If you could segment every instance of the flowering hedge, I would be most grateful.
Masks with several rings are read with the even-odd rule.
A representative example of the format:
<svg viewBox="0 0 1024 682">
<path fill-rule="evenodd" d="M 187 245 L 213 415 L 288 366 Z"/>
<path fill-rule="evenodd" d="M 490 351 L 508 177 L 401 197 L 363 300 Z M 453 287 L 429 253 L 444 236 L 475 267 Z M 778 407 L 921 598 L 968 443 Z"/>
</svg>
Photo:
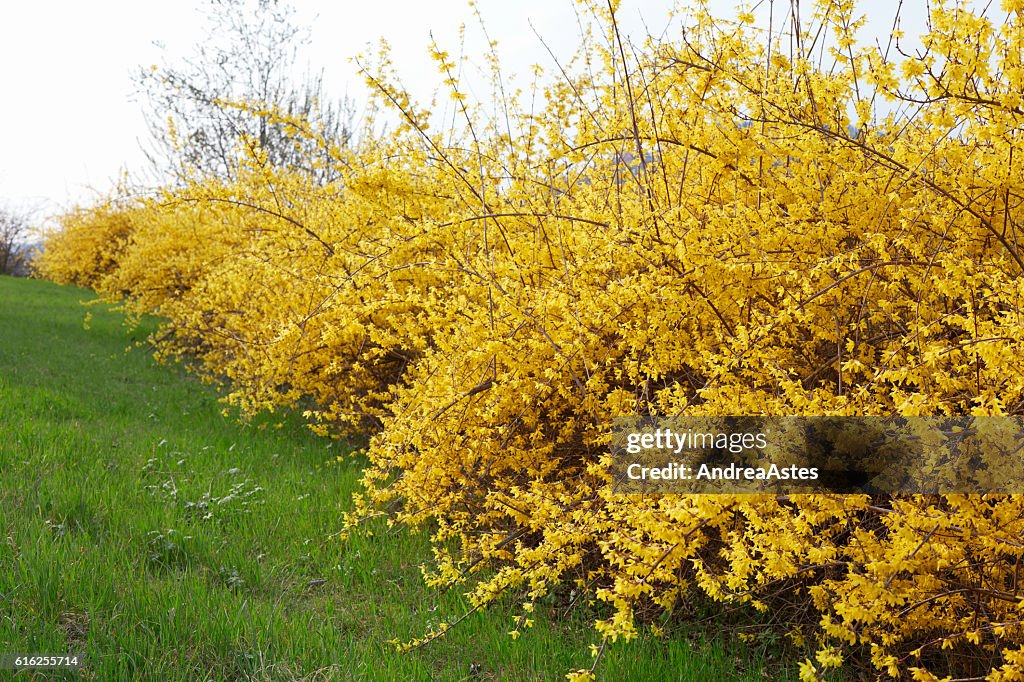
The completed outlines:
<svg viewBox="0 0 1024 682">
<path fill-rule="evenodd" d="M 71 212 L 46 245 L 40 269 L 47 278 L 90 285 L 135 312 L 154 312 L 167 320 L 157 343 L 162 353 L 193 358 L 199 371 L 230 386 L 229 400 L 248 411 L 299 405 L 320 433 L 372 428 L 368 466 L 350 523 L 387 508 L 396 522 L 431 528 L 437 558 L 428 579 L 447 586 L 469 582 L 472 601 L 482 606 L 510 591 L 522 596 L 525 626 L 534 601 L 562 584 L 612 607 L 596 627 L 604 639 L 633 638 L 652 610 L 673 610 L 696 589 L 717 600 L 775 609 L 786 633 L 815 652 L 800 668 L 808 680 L 855 654 L 893 678 L 980 675 L 992 680 L 1024 679 L 1024 592 L 1017 581 L 1024 544 L 1024 498 L 1016 496 L 626 496 L 611 492 L 607 470 L 611 419 L 617 415 L 900 415 L 1020 414 L 1024 405 L 1021 220 L 1024 158 L 1024 5 L 1009 1 L 1002 25 L 950 3 L 934 4 L 921 58 L 898 61 L 853 40 L 859 24 L 851 1 L 826 0 L 794 40 L 767 42 L 746 13 L 727 23 L 695 10 L 683 35 L 631 48 L 619 37 L 613 7 L 583 7 L 593 19 L 574 68 L 535 93 L 545 106 L 529 113 L 510 95 L 496 113 L 467 100 L 449 55 L 432 50 L 460 123 L 434 134 L 430 116 L 397 86 L 386 59 L 364 71 L 374 98 L 400 115 L 402 125 L 350 148 L 330 151 L 340 179 L 325 186 L 301 171 L 273 167 L 246 141 L 232 182 L 199 176 L 145 199 L 115 201 Z M 262 110 L 304 136 L 308 124 Z"/>
</svg>

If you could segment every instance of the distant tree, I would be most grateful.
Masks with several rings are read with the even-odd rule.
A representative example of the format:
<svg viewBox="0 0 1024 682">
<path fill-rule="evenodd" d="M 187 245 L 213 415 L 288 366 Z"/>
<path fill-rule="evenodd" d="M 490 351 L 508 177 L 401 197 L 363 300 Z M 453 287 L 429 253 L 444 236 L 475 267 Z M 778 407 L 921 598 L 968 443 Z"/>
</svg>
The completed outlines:
<svg viewBox="0 0 1024 682">
<path fill-rule="evenodd" d="M 242 143 L 257 149 L 270 165 L 303 170 L 319 183 L 332 180 L 331 164 L 324 163 L 336 149 L 345 145 L 350 137 L 354 110 L 347 98 L 328 102 L 323 96 L 322 73 L 297 77 L 299 49 L 309 41 L 309 29 L 296 26 L 293 8 L 276 0 L 209 0 L 206 8 L 207 32 L 204 40 L 196 45 L 194 55 L 178 62 L 140 69 L 136 79 L 137 90 L 145 102 L 151 139 L 147 153 L 157 173 L 179 178 L 189 173 L 231 179 Z M 284 119 L 308 123 L 302 136 Z"/>
<path fill-rule="evenodd" d="M 0 274 L 8 275 L 20 272 L 24 264 L 24 242 L 29 234 L 29 219 L 25 214 L 8 208 L 0 207 Z"/>
</svg>

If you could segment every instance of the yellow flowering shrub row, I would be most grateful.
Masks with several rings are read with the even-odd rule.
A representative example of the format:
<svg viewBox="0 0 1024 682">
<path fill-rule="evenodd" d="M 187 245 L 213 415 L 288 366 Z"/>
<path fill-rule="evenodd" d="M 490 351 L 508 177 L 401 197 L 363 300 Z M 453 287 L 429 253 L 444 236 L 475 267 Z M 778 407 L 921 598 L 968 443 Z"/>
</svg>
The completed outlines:
<svg viewBox="0 0 1024 682">
<path fill-rule="evenodd" d="M 74 211 L 47 243 L 40 270 L 49 278 L 91 285 L 136 312 L 155 312 L 168 320 L 158 345 L 163 353 L 188 355 L 208 377 L 228 381 L 231 401 L 250 411 L 298 404 L 321 433 L 373 427 L 368 466 L 351 523 L 386 508 L 398 522 L 431 528 L 437 554 L 429 581 L 468 585 L 478 606 L 511 591 L 524 599 L 524 624 L 534 601 L 562 585 L 611 606 L 597 627 L 604 639 L 631 638 L 652 610 L 677 608 L 697 588 L 716 600 L 772 610 L 783 630 L 815 652 L 800 668 L 807 680 L 857 654 L 885 675 L 929 680 L 946 675 L 1024 680 L 1024 592 L 1018 584 L 1024 544 L 1024 496 L 625 496 L 610 491 L 607 470 L 611 420 L 615 415 L 827 415 L 1020 414 L 1024 405 L 1021 210 L 1024 193 L 1024 6 L 1010 1 L 1002 25 L 945 2 L 934 5 L 921 59 L 893 61 L 851 40 L 858 23 L 852 1 L 827 0 L 792 41 L 768 43 L 746 15 L 721 23 L 696 10 L 683 37 L 628 47 L 607 7 L 584 7 L 595 19 L 576 64 L 533 97 L 544 104 L 526 112 L 523 97 L 497 88 L 497 111 L 468 101 L 447 53 L 434 49 L 458 123 L 437 132 L 392 76 L 386 58 L 364 72 L 376 98 L 402 118 L 388 134 L 331 154 L 341 180 L 318 186 L 300 171 L 274 168 L 256 150 L 229 182 L 200 177 L 152 197 Z"/>
</svg>

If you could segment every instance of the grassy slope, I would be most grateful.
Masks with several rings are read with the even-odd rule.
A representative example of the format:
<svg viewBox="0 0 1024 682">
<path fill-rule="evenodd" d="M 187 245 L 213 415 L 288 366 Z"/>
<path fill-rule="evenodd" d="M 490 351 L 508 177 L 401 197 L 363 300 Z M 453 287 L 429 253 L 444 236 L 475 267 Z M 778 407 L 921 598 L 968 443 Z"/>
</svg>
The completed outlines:
<svg viewBox="0 0 1024 682">
<path fill-rule="evenodd" d="M 0 277 L 0 653 L 86 651 L 85 677 L 101 680 L 285 680 L 302 679 L 431 680 L 554 680 L 591 662 L 586 647 L 595 637 L 580 613 L 554 621 L 541 612 L 537 626 L 515 641 L 504 633 L 512 629 L 511 612 L 497 609 L 468 618 L 445 639 L 409 653 L 397 654 L 387 641 L 420 636 L 432 621 L 451 621 L 467 608 L 461 594 L 439 594 L 422 585 L 418 565 L 431 555 L 424 537 L 380 532 L 342 542 L 329 539 L 358 484 L 359 462 L 350 458 L 333 464 L 339 445 L 307 434 L 297 422 L 266 430 L 223 419 L 215 392 L 172 367 L 157 367 L 143 348 L 124 352 L 133 342 L 118 316 L 93 306 L 89 331 L 83 330 L 85 290 Z M 609 647 L 600 677 L 610 680 L 762 679 L 760 668 L 713 644 L 694 652 L 682 638 L 667 643 L 648 640 Z"/>
</svg>

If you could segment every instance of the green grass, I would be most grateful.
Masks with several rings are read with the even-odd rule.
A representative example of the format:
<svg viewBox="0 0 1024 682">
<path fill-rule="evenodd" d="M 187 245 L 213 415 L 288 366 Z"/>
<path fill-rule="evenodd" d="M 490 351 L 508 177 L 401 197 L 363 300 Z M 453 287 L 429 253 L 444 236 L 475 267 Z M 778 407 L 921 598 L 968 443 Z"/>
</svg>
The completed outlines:
<svg viewBox="0 0 1024 682">
<path fill-rule="evenodd" d="M 143 347 L 125 351 L 152 329 L 127 330 L 116 313 L 78 305 L 90 292 L 43 282 L 0 277 L 0 654 L 85 652 L 86 667 L 78 673 L 4 673 L 17 679 L 190 680 L 556 680 L 591 661 L 587 646 L 596 639 L 585 613 L 552 619 L 550 607 L 517 641 L 508 636 L 514 612 L 497 607 L 466 619 L 447 638 L 402 654 L 387 642 L 421 636 L 433 622 L 453 620 L 468 608 L 461 593 L 438 593 L 422 585 L 419 566 L 431 556 L 425 537 L 378 529 L 342 542 L 331 538 L 357 486 L 360 463 L 355 457 L 335 463 L 341 444 L 310 435 L 295 418 L 283 417 L 283 428 L 261 428 L 223 418 L 216 392 L 175 367 L 158 366 Z M 610 646 L 599 672 L 604 680 L 739 680 L 786 679 L 776 665 L 766 669 L 761 656 L 718 643 L 691 644 L 679 637 Z"/>
</svg>

